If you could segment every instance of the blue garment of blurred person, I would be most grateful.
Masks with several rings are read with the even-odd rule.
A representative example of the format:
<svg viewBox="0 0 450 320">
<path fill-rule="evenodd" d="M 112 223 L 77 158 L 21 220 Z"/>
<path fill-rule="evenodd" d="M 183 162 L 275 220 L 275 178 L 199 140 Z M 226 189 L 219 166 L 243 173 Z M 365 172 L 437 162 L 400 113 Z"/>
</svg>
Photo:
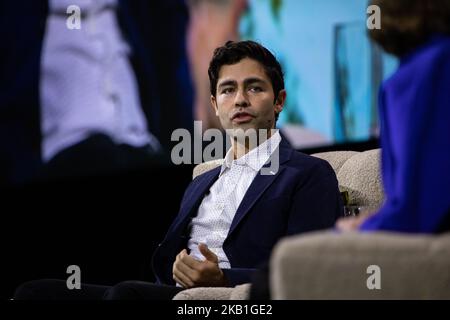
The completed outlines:
<svg viewBox="0 0 450 320">
<path fill-rule="evenodd" d="M 379 230 L 418 233 L 434 233 L 449 229 L 450 203 L 450 36 L 434 35 L 428 42 L 403 57 L 398 71 L 384 83 L 380 96 L 380 113 L 382 156 L 382 171 L 386 200 L 384 205 L 378 212 L 367 219 L 359 228 L 364 231 Z"/>
<path fill-rule="evenodd" d="M 386 201 L 380 210 L 367 218 L 358 228 L 362 231 L 385 231 L 434 234 L 450 230 L 450 36 L 435 35 L 426 43 L 403 57 L 398 71 L 384 83 L 381 90 L 379 107 L 380 113 L 382 153 L 382 172 Z M 267 264 L 255 277 L 252 283 L 250 300 L 270 299 L 269 269 Z M 340 221 L 357 219 L 361 217 L 351 217 Z"/>
<path fill-rule="evenodd" d="M 19 183 L 28 181 L 35 177 L 44 163 L 50 163 L 52 168 L 62 172 L 78 166 L 81 175 L 86 167 L 93 173 L 98 169 L 119 167 L 147 161 L 148 156 L 158 149 L 158 138 L 167 150 L 173 128 L 192 126 L 192 112 L 190 108 L 190 89 L 184 50 L 184 25 L 188 17 L 182 1 L 167 1 L 163 2 L 106 0 L 51 1 L 1 2 L 1 14 L 2 39 L 6 45 L 0 56 L 2 64 L 0 94 L 0 148 L 1 152 L 0 179 L 9 183 Z M 82 30 L 70 30 L 65 26 L 68 15 L 65 8 L 70 5 L 79 5 L 82 16 Z M 175 86 L 179 95 L 172 94 Z"/>
</svg>

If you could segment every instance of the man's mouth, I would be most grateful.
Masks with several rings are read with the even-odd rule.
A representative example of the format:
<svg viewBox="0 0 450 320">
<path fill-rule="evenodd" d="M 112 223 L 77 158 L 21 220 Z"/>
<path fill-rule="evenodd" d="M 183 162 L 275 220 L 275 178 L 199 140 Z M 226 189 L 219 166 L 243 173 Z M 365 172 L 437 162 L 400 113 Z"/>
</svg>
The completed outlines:
<svg viewBox="0 0 450 320">
<path fill-rule="evenodd" d="M 232 116 L 232 122 L 240 124 L 241 123 L 245 123 L 250 121 L 255 117 L 250 114 L 245 112 L 239 112 Z"/>
</svg>

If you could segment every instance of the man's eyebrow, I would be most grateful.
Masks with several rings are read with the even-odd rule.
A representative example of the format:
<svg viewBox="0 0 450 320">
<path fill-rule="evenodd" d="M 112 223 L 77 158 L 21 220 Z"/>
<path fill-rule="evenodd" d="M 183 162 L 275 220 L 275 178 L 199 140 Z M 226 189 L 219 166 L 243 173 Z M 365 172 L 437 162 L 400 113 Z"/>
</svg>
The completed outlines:
<svg viewBox="0 0 450 320">
<path fill-rule="evenodd" d="M 255 77 L 251 77 L 253 78 L 248 78 L 244 80 L 244 83 L 247 85 L 255 83 L 266 83 L 266 81 L 264 79 Z"/>
<path fill-rule="evenodd" d="M 236 81 L 234 80 L 224 80 L 223 82 L 219 83 L 218 87 L 222 87 L 232 85 L 236 85 Z"/>
<path fill-rule="evenodd" d="M 266 83 L 266 81 L 264 79 L 256 77 L 252 77 L 244 80 L 244 84 L 247 85 L 255 83 Z M 238 83 L 234 80 L 224 80 L 224 81 L 219 83 L 218 87 L 231 86 L 235 85 Z"/>
</svg>

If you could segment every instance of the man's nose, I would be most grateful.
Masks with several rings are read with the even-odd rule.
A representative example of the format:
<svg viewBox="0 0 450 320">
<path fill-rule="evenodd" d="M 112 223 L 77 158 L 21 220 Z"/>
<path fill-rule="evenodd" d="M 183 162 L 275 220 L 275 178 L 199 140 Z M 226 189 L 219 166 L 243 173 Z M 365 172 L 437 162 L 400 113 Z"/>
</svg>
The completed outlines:
<svg viewBox="0 0 450 320">
<path fill-rule="evenodd" d="M 235 98 L 235 106 L 238 107 L 245 107 L 249 106 L 249 101 L 247 96 L 244 90 L 237 90 L 237 92 Z"/>
</svg>

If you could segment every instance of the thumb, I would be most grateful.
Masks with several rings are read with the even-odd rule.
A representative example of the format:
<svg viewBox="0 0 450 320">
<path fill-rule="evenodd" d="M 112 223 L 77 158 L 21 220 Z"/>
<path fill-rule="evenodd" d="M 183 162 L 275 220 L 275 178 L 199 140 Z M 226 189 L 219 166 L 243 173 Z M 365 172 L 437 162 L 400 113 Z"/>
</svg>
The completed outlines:
<svg viewBox="0 0 450 320">
<path fill-rule="evenodd" d="M 198 246 L 200 252 L 206 259 L 207 260 L 216 263 L 218 263 L 218 257 L 210 250 L 209 249 L 207 245 L 203 243 L 200 243 Z"/>
</svg>

